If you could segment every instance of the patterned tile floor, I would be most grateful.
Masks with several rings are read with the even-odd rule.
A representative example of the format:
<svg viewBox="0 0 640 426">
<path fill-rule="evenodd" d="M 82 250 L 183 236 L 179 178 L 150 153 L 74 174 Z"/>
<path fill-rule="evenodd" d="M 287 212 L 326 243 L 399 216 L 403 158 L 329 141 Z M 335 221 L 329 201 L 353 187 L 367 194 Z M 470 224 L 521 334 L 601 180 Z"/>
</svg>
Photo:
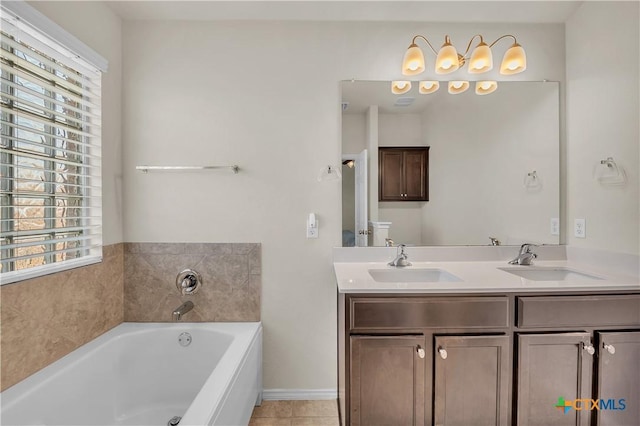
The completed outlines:
<svg viewBox="0 0 640 426">
<path fill-rule="evenodd" d="M 260 407 L 255 407 L 249 425 L 250 426 L 339 426 L 339 422 L 337 404 L 336 400 L 301 400 L 297 401 L 264 401 Z"/>
</svg>

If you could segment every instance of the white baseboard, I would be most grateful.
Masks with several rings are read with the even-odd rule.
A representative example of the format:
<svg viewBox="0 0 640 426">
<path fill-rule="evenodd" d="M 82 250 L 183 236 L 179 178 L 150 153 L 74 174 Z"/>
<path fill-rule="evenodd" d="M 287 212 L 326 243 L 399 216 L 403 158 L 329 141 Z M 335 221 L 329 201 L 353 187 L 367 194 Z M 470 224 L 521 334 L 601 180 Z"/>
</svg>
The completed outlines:
<svg viewBox="0 0 640 426">
<path fill-rule="evenodd" d="M 337 399 L 337 390 L 333 389 L 264 389 L 262 396 L 263 400 L 332 400 Z"/>
</svg>

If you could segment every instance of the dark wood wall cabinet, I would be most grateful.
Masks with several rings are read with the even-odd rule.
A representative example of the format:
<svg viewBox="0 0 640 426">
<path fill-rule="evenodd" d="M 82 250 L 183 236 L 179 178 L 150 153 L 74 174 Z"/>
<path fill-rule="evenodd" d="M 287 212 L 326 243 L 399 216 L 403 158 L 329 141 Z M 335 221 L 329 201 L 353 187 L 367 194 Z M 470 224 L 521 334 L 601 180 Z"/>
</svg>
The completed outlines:
<svg viewBox="0 0 640 426">
<path fill-rule="evenodd" d="M 342 425 L 420 425 L 471 426 L 475 425 L 554 426 L 623 426 L 640 425 L 640 293 L 608 293 L 584 294 L 525 294 L 450 295 L 434 296 L 415 294 L 338 294 L 339 328 L 338 332 L 339 406 Z"/>
<path fill-rule="evenodd" d="M 428 201 L 428 178 L 429 147 L 379 147 L 379 201 Z"/>
</svg>

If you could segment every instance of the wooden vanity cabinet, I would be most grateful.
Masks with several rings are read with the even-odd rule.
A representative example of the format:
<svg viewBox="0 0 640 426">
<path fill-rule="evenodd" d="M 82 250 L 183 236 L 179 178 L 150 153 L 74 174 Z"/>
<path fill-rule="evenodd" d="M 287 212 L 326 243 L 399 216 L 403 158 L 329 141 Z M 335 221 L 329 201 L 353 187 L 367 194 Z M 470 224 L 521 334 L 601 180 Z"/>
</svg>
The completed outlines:
<svg viewBox="0 0 640 426">
<path fill-rule="evenodd" d="M 518 294 L 458 295 L 386 294 L 382 295 L 338 294 L 339 329 L 338 358 L 339 405 L 341 425 L 423 425 L 470 426 L 474 425 L 555 426 L 621 426 L 640 425 L 640 292 L 618 293 L 609 292 L 592 294 Z M 580 410 L 557 407 L 560 397 L 570 403 L 581 398 Z M 588 408 L 591 400 L 599 400 L 600 410 Z"/>
<path fill-rule="evenodd" d="M 425 339 L 423 335 L 413 336 L 409 335 L 391 336 L 351 336 L 350 391 L 350 417 L 351 425 L 365 426 L 374 425 L 385 426 L 408 425 L 421 425 L 425 423 L 425 383 Z"/>
<path fill-rule="evenodd" d="M 428 201 L 428 169 L 429 147 L 379 147 L 379 201 Z"/>
</svg>

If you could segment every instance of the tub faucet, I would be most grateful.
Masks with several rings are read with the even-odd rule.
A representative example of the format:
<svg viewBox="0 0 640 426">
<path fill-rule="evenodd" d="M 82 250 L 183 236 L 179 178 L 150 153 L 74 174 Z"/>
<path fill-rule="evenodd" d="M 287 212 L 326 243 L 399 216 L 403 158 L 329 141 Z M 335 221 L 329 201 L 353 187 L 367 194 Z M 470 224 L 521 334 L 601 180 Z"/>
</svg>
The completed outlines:
<svg viewBox="0 0 640 426">
<path fill-rule="evenodd" d="M 411 264 L 408 260 L 408 258 L 404 251 L 404 250 L 406 246 L 405 244 L 399 244 L 398 246 L 397 255 L 395 259 L 389 263 L 388 264 L 389 266 L 398 267 L 402 267 L 411 266 Z"/>
<path fill-rule="evenodd" d="M 526 243 L 521 245 L 519 253 L 517 257 L 509 262 L 509 264 L 520 265 L 531 265 L 534 259 L 537 258 L 537 254 L 532 251 L 530 247 L 537 247 L 537 245 L 533 244 Z"/>
<path fill-rule="evenodd" d="M 176 322 L 180 321 L 182 316 L 194 308 L 194 303 L 190 301 L 186 301 L 188 302 L 185 302 L 173 311 L 172 315 L 173 317 L 173 321 Z"/>
</svg>

